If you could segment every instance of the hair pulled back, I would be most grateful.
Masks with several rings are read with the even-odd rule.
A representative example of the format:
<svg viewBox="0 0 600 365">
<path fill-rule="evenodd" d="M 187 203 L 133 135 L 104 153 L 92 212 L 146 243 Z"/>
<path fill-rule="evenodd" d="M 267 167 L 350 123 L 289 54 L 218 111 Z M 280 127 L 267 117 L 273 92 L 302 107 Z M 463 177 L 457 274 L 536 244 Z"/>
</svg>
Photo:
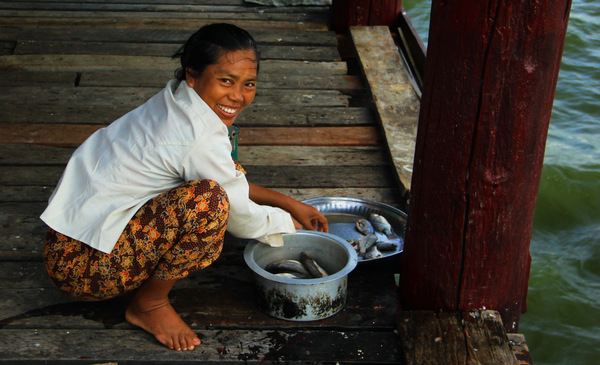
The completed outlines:
<svg viewBox="0 0 600 365">
<path fill-rule="evenodd" d="M 216 64 L 220 56 L 226 52 L 242 50 L 252 50 L 256 53 L 257 69 L 258 72 L 259 52 L 254 39 L 248 32 L 232 24 L 224 23 L 214 23 L 202 27 L 188 38 L 184 44 L 172 57 L 172 59 L 180 58 L 181 67 L 175 71 L 175 77 L 182 81 L 186 79 L 186 69 L 190 68 L 200 76 L 209 65 Z"/>
</svg>

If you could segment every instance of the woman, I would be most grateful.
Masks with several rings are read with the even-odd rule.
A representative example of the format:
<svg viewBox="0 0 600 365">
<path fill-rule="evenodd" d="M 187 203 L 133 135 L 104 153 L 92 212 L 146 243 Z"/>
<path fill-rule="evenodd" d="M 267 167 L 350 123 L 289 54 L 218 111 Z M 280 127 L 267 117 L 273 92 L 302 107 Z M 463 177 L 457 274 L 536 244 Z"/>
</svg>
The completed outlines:
<svg viewBox="0 0 600 365">
<path fill-rule="evenodd" d="M 293 232 L 298 228 L 327 231 L 327 220 L 314 208 L 271 190 L 247 182 L 243 170 L 232 158 L 227 128 L 255 96 L 259 59 L 255 42 L 247 32 L 231 24 L 212 24 L 202 28 L 190 37 L 173 58 L 180 58 L 181 68 L 163 90 L 141 106 L 89 137 L 73 154 L 41 218 L 49 226 L 44 249 L 44 262 L 49 277 L 60 290 L 78 300 L 104 300 L 137 289 L 126 311 L 127 321 L 153 334 L 157 340 L 172 349 L 191 350 L 201 342 L 173 309 L 168 300 L 168 293 L 176 282 L 190 273 L 210 265 L 220 254 L 225 230 L 240 238 L 254 238 L 271 245 L 282 245 L 281 234 Z"/>
</svg>

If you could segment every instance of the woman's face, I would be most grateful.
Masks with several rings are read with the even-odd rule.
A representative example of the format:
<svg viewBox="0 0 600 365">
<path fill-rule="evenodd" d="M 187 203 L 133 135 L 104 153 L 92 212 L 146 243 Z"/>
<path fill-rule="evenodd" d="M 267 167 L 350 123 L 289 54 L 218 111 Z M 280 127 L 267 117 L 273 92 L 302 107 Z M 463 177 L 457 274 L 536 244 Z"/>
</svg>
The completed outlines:
<svg viewBox="0 0 600 365">
<path fill-rule="evenodd" d="M 256 93 L 257 71 L 257 60 L 254 50 L 240 50 L 223 53 L 216 64 L 209 65 L 199 77 L 194 77 L 195 72 L 191 69 L 186 70 L 186 80 L 188 84 L 219 117 L 226 126 L 231 126 L 239 113 L 253 101 Z"/>
</svg>

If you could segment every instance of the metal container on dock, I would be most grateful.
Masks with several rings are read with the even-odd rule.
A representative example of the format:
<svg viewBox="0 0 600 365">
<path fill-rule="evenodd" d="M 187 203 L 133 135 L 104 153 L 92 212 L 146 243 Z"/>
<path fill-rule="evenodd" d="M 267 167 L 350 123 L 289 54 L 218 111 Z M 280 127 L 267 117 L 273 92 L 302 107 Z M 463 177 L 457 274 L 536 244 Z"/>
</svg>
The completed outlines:
<svg viewBox="0 0 600 365">
<path fill-rule="evenodd" d="M 356 267 L 358 259 L 355 249 L 341 238 L 327 233 L 300 230 L 295 234 L 283 234 L 284 247 L 271 247 L 253 240 L 245 247 L 244 258 L 247 264 L 254 273 L 256 280 L 256 301 L 260 310 L 276 318 L 294 321 L 308 321 L 317 320 L 329 317 L 337 313 L 344 307 L 346 300 L 348 274 Z M 302 279 L 287 278 L 275 275 L 264 269 L 271 263 L 283 259 L 292 259 L 299 260 L 302 252 L 306 252 L 318 262 L 330 275 L 322 278 Z"/>
</svg>

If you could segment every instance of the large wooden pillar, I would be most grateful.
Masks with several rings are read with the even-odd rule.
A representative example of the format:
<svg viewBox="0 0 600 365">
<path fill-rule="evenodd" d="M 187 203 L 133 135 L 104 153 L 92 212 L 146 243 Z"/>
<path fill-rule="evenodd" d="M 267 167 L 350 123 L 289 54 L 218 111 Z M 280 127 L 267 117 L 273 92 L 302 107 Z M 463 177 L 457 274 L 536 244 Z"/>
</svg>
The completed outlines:
<svg viewBox="0 0 600 365">
<path fill-rule="evenodd" d="M 433 0 L 424 87 L 415 155 L 408 228 L 401 272 L 401 293 L 406 309 L 424 309 L 448 311 L 466 311 L 483 308 L 500 310 L 507 331 L 516 331 L 521 312 L 524 312 L 530 265 L 529 249 L 536 198 L 541 174 L 546 139 L 570 9 L 570 0 L 465 0 L 461 1 Z"/>
</svg>

